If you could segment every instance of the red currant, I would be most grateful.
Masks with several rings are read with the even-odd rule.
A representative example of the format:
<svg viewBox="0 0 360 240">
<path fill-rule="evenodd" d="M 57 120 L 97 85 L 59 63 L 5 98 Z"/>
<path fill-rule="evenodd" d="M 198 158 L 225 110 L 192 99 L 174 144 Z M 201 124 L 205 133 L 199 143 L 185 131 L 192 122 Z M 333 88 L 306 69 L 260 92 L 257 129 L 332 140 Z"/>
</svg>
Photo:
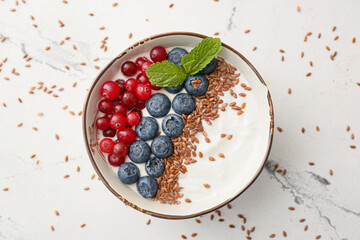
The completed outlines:
<svg viewBox="0 0 360 240">
<path fill-rule="evenodd" d="M 150 98 L 151 94 L 151 86 L 148 84 L 141 84 L 137 85 L 135 92 L 137 97 L 142 100 L 146 100 Z"/>
<path fill-rule="evenodd" d="M 154 63 L 151 62 L 146 62 L 142 64 L 141 69 L 142 75 L 143 73 L 146 77 L 147 75 L 146 74 L 146 70 Z"/>
<path fill-rule="evenodd" d="M 119 86 L 121 90 L 120 94 L 124 92 L 125 90 L 125 80 L 121 79 L 117 79 L 116 81 L 115 79 L 115 84 L 116 82 Z"/>
<path fill-rule="evenodd" d="M 138 114 L 138 115 L 141 119 L 142 115 L 142 111 L 138 109 L 134 108 L 136 109 L 132 109 L 131 112 L 136 112 L 134 113 Z"/>
<path fill-rule="evenodd" d="M 122 64 L 121 69 L 122 73 L 126 76 L 131 76 L 135 75 L 138 69 L 136 64 L 134 62 L 130 61 L 127 61 Z"/>
<path fill-rule="evenodd" d="M 138 84 L 137 80 L 133 78 L 128 79 L 125 83 L 125 86 L 126 90 L 131 92 L 135 92 L 135 90 Z"/>
<path fill-rule="evenodd" d="M 114 154 L 109 154 L 108 156 L 108 160 L 109 164 L 115 167 L 118 167 L 122 165 L 125 161 L 126 157 L 124 156 L 118 156 Z"/>
<path fill-rule="evenodd" d="M 111 153 L 113 152 L 113 148 L 115 144 L 115 143 L 112 139 L 108 138 L 103 138 L 105 139 L 102 139 L 99 145 L 100 146 L 100 150 L 105 153 Z"/>
<path fill-rule="evenodd" d="M 166 60 L 167 56 L 167 53 L 165 48 L 161 46 L 157 46 L 153 48 L 150 52 L 150 58 L 151 58 L 153 62 L 160 62 Z"/>
<path fill-rule="evenodd" d="M 121 90 L 119 86 L 119 85 L 112 81 L 108 81 L 104 83 L 101 88 L 101 94 L 105 99 L 112 100 L 116 99 L 120 94 Z"/>
<path fill-rule="evenodd" d="M 132 108 L 133 107 L 137 104 L 138 100 L 138 98 L 137 98 L 135 93 L 128 91 L 126 91 L 126 92 L 122 94 L 121 99 L 122 103 L 128 108 Z"/>
<path fill-rule="evenodd" d="M 115 113 L 111 116 L 109 124 L 111 128 L 118 130 L 119 130 L 123 129 L 126 125 L 126 119 L 124 115 L 120 113 Z"/>
<path fill-rule="evenodd" d="M 96 120 L 96 124 L 97 128 L 101 130 L 105 130 L 109 128 L 109 118 L 105 116 L 104 117 L 100 117 Z"/>
<path fill-rule="evenodd" d="M 104 113 L 107 114 L 111 113 L 113 108 L 113 103 L 110 101 L 106 99 L 102 99 L 98 104 L 98 107 L 99 111 Z"/>
<path fill-rule="evenodd" d="M 116 103 L 113 108 L 113 112 L 115 113 L 116 112 L 123 114 L 121 115 L 126 115 L 127 113 L 127 108 L 124 104 L 118 103 Z"/>
<path fill-rule="evenodd" d="M 141 70 L 141 67 L 144 62 L 149 61 L 146 57 L 141 57 L 137 58 L 135 62 L 138 68 L 138 70 Z"/>
<path fill-rule="evenodd" d="M 163 87 L 159 87 L 151 83 L 151 88 L 154 90 L 159 90 Z"/>
<path fill-rule="evenodd" d="M 127 123 L 131 126 L 136 126 L 140 121 L 140 116 L 135 112 L 131 112 L 127 115 L 126 120 L 127 118 Z"/>
<path fill-rule="evenodd" d="M 141 73 L 139 73 L 136 78 L 136 81 L 137 79 L 138 83 L 141 83 L 150 84 L 150 82 L 147 76 Z"/>
<path fill-rule="evenodd" d="M 129 149 L 127 144 L 123 142 L 119 142 L 115 143 L 115 144 L 113 148 L 113 154 L 117 155 L 118 156 L 126 156 L 128 153 Z"/>
<path fill-rule="evenodd" d="M 124 128 L 123 130 L 119 130 L 117 133 L 117 138 L 118 140 L 126 143 L 131 144 L 136 140 L 137 136 L 135 131 L 129 128 Z"/>
<path fill-rule="evenodd" d="M 108 129 L 104 130 L 103 131 L 103 136 L 106 137 L 111 138 L 115 136 L 116 134 L 116 130 L 110 127 Z"/>
<path fill-rule="evenodd" d="M 138 109 L 140 109 L 140 110 L 145 108 L 146 106 L 146 101 L 144 100 L 139 99 L 137 104 L 134 106 Z"/>
</svg>

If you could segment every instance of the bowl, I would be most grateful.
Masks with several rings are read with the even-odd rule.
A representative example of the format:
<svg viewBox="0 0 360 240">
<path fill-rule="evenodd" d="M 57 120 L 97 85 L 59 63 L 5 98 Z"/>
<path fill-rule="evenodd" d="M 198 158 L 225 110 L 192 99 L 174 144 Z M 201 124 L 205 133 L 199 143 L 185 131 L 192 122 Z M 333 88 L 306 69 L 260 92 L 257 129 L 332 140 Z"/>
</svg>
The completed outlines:
<svg viewBox="0 0 360 240">
<path fill-rule="evenodd" d="M 142 198 L 137 192 L 120 182 L 113 167 L 108 164 L 106 159 L 99 149 L 98 142 L 100 138 L 94 123 L 98 113 L 97 104 L 101 98 L 100 89 L 104 82 L 117 79 L 121 74 L 120 67 L 122 63 L 128 60 L 132 60 L 141 55 L 148 55 L 148 52 L 154 47 L 160 45 L 166 48 L 179 47 L 195 47 L 201 40 L 207 36 L 196 33 L 186 32 L 170 32 L 152 36 L 136 43 L 121 53 L 106 66 L 95 79 L 88 92 L 85 103 L 83 113 L 83 131 L 86 148 L 91 162 L 96 172 L 106 187 L 118 198 L 126 204 L 139 211 L 152 216 L 168 219 L 182 219 L 194 217 L 208 213 L 217 209 L 229 203 L 240 195 L 254 182 L 261 172 L 269 154 L 272 141 L 274 124 L 273 107 L 269 91 L 263 79 L 253 65 L 241 54 L 231 47 L 223 43 L 223 48 L 218 55 L 233 64 L 249 83 L 252 89 L 256 116 L 257 116 L 252 125 L 257 128 L 256 135 L 257 141 L 248 149 L 243 150 L 248 151 L 251 157 L 244 157 L 240 159 L 241 167 L 231 170 L 235 173 L 236 181 L 232 181 L 233 186 L 224 194 L 216 195 L 199 202 L 193 201 L 192 205 L 183 203 L 178 205 L 162 204 L 156 201 L 149 199 Z M 237 141 L 230 144 L 240 144 Z M 230 176 L 224 175 L 224 180 Z"/>
</svg>

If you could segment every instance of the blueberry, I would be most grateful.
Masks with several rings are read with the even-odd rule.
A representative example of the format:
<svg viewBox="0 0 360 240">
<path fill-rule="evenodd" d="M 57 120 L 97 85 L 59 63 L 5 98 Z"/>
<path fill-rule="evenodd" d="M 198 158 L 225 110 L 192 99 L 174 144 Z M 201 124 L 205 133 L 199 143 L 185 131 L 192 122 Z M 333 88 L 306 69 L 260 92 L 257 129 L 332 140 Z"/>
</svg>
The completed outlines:
<svg viewBox="0 0 360 240">
<path fill-rule="evenodd" d="M 167 136 L 158 136 L 152 141 L 151 146 L 152 153 L 157 157 L 163 159 L 164 159 L 170 156 L 173 152 L 173 144 L 171 140 L 172 139 Z"/>
<path fill-rule="evenodd" d="M 150 176 L 156 178 L 161 176 L 165 170 L 165 165 L 160 159 L 156 157 L 152 157 L 146 162 L 145 167 L 146 173 Z"/>
<path fill-rule="evenodd" d="M 184 55 L 188 54 L 188 53 L 185 49 L 181 48 L 173 48 L 168 54 L 167 58 L 170 63 L 175 64 L 181 66 L 182 66 L 181 60 Z"/>
<path fill-rule="evenodd" d="M 145 198 L 149 198 L 154 197 L 157 193 L 158 189 L 158 185 L 156 180 L 154 178 L 147 176 L 143 177 L 141 177 L 137 183 L 137 188 L 138 192 L 141 196 Z"/>
<path fill-rule="evenodd" d="M 154 94 L 148 99 L 146 103 L 146 107 L 150 115 L 157 118 L 162 117 L 163 117 L 169 112 L 171 105 L 171 103 L 168 97 L 163 94 L 159 93 L 155 93 L 157 94 Z"/>
<path fill-rule="evenodd" d="M 200 74 L 204 75 L 212 73 L 215 70 L 217 62 L 216 58 L 213 58 L 209 64 L 199 72 L 197 73 Z"/>
<path fill-rule="evenodd" d="M 191 113 L 195 110 L 196 106 L 196 103 L 194 99 L 191 95 L 183 93 L 181 93 L 176 95 L 172 102 L 172 107 L 175 112 L 181 115 L 183 114 L 187 115 Z"/>
<path fill-rule="evenodd" d="M 133 162 L 138 163 L 143 163 L 147 161 L 150 157 L 151 151 L 150 147 L 146 142 L 141 140 L 138 140 L 136 141 L 130 145 L 129 150 L 129 154 L 128 152 L 129 157 Z"/>
<path fill-rule="evenodd" d="M 165 87 L 165 90 L 170 93 L 173 93 L 174 94 L 179 92 L 183 89 L 184 85 L 184 83 L 175 87 Z"/>
<path fill-rule="evenodd" d="M 157 120 L 151 117 L 142 117 L 139 123 L 136 127 L 135 130 L 137 135 L 140 139 L 145 141 L 153 139 L 156 136 L 158 132 L 159 128 Z"/>
<path fill-rule="evenodd" d="M 185 82 L 185 88 L 188 93 L 193 96 L 200 96 L 205 94 L 208 88 L 209 83 L 208 82 L 204 75 L 191 75 L 193 76 L 188 76 Z"/>
<path fill-rule="evenodd" d="M 167 136 L 172 138 L 180 136 L 182 134 L 184 126 L 184 124 L 182 120 L 182 117 L 176 114 L 169 114 L 163 119 L 162 124 L 162 129 L 163 131 Z"/>
<path fill-rule="evenodd" d="M 118 172 L 118 177 L 122 183 L 123 182 L 125 184 L 132 184 L 138 181 L 138 180 L 140 176 L 140 171 L 138 167 L 134 164 L 129 162 L 125 162 L 119 167 Z"/>
</svg>

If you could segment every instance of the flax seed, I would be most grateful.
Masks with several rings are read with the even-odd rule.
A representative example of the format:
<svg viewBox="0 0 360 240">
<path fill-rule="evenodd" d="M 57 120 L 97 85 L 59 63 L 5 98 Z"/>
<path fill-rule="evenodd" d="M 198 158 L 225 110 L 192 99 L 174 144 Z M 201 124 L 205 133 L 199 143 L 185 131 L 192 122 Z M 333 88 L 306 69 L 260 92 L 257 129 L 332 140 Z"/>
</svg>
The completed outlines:
<svg viewBox="0 0 360 240">
<path fill-rule="evenodd" d="M 210 185 L 208 184 L 204 184 L 202 185 L 206 188 L 210 188 Z"/>
<path fill-rule="evenodd" d="M 56 230 L 55 229 L 53 225 L 50 226 L 52 231 Z"/>
<path fill-rule="evenodd" d="M 311 72 L 310 72 L 306 74 L 306 78 L 307 77 L 311 76 Z"/>
<path fill-rule="evenodd" d="M 188 203 L 189 203 L 193 202 L 188 198 L 185 198 L 184 201 Z"/>
<path fill-rule="evenodd" d="M 246 34 L 250 32 L 250 29 L 248 29 L 243 32 Z"/>
<path fill-rule="evenodd" d="M 85 224 L 81 224 L 80 227 L 83 228 L 87 225 Z"/>
<path fill-rule="evenodd" d="M 307 224 L 304 228 L 304 231 L 307 231 L 308 230 L 308 226 Z"/>
<path fill-rule="evenodd" d="M 146 225 L 150 225 L 151 221 L 150 219 L 149 219 L 146 224 Z"/>
<path fill-rule="evenodd" d="M 221 158 L 225 158 L 225 155 L 223 153 L 219 153 L 218 156 Z"/>
<path fill-rule="evenodd" d="M 85 187 L 84 190 L 87 191 L 91 188 L 88 187 Z"/>
<path fill-rule="evenodd" d="M 312 162 L 309 162 L 310 167 L 311 166 L 314 166 L 316 164 Z"/>
<path fill-rule="evenodd" d="M 294 211 L 296 209 L 293 207 L 288 207 L 289 210 Z"/>
<path fill-rule="evenodd" d="M 281 127 L 277 127 L 277 129 L 280 133 L 281 132 L 283 131 Z"/>
<path fill-rule="evenodd" d="M 268 237 L 271 238 L 273 238 L 277 235 L 273 234 L 272 234 Z"/>
<path fill-rule="evenodd" d="M 219 32 L 216 32 L 212 35 L 216 36 L 219 35 Z"/>
<path fill-rule="evenodd" d="M 297 12 L 301 12 L 301 10 L 300 6 L 297 6 L 296 10 Z"/>
<path fill-rule="evenodd" d="M 20 127 L 24 124 L 22 122 L 18 124 L 17 127 Z"/>
<path fill-rule="evenodd" d="M 287 234 L 284 230 L 283 232 L 283 236 L 286 237 L 287 237 Z"/>
<path fill-rule="evenodd" d="M 169 6 L 169 8 L 172 8 L 174 5 L 172 2 Z"/>
<path fill-rule="evenodd" d="M 211 161 L 215 161 L 215 158 L 211 157 L 209 157 L 210 162 Z"/>
</svg>

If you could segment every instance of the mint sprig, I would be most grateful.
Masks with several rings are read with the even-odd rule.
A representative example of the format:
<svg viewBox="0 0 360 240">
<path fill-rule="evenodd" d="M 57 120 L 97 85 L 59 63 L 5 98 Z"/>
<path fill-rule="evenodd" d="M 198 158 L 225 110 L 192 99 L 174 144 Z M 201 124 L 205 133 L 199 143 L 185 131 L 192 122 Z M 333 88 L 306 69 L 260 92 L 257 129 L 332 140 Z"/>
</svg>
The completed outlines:
<svg viewBox="0 0 360 240">
<path fill-rule="evenodd" d="M 220 38 L 215 38 L 209 37 L 204 39 L 194 48 L 187 54 L 183 56 L 181 60 L 183 67 L 173 64 L 166 60 L 165 61 L 152 64 L 146 71 L 146 74 L 152 84 L 161 87 L 174 87 L 182 84 L 186 79 L 188 75 L 194 75 L 200 71 L 208 65 L 211 61 L 219 52 L 222 48 Z"/>
</svg>

